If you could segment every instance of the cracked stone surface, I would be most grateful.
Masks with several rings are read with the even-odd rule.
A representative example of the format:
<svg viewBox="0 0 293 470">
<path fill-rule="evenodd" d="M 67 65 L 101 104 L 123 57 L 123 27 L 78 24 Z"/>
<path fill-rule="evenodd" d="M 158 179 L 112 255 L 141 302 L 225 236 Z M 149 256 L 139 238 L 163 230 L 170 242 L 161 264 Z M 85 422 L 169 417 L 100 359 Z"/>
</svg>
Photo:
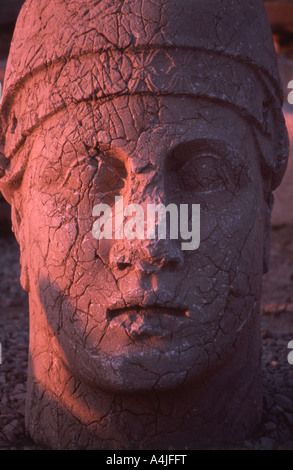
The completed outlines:
<svg viewBox="0 0 293 470">
<path fill-rule="evenodd" d="M 282 90 L 274 70 L 276 59 L 271 34 L 262 2 L 236 2 L 232 22 L 227 2 L 132 1 L 46 1 L 27 0 L 19 18 L 8 61 L 1 115 L 3 129 L 0 188 L 12 207 L 13 229 L 20 247 L 21 285 L 28 292 L 30 319 L 28 372 L 25 424 L 28 435 L 40 446 L 62 449 L 176 448 L 239 441 L 251 436 L 261 421 L 263 405 L 261 358 L 260 298 L 263 272 L 268 269 L 272 193 L 283 177 L 288 153 L 287 136 L 276 86 Z M 97 203 L 112 206 L 119 195 L 125 204 L 138 204 L 145 210 L 148 204 L 201 204 L 201 246 L 196 250 L 182 251 L 180 238 L 140 239 L 132 222 L 133 239 L 97 239 L 93 237 L 93 208 Z M 13 432 L 15 421 L 8 423 L 6 433 Z M 123 225 L 131 224 L 128 213 Z"/>
<path fill-rule="evenodd" d="M 262 354 L 262 376 L 264 396 L 262 421 L 251 437 L 229 446 L 220 445 L 212 445 L 207 448 L 261 450 L 293 450 L 293 428 L 292 424 L 293 406 L 293 366 L 288 364 L 287 357 L 288 352 L 287 345 L 293 338 L 293 327 L 292 316 L 293 312 L 292 279 L 293 266 L 292 259 L 292 227 L 288 226 L 279 229 L 275 229 L 272 234 L 271 271 L 263 277 L 261 320 Z M 1 305 L 6 307 L 0 309 L 0 338 L 3 348 L 3 362 L 0 368 L 0 450 L 33 450 L 46 449 L 46 447 L 36 445 L 25 432 L 25 404 L 29 341 L 29 319 L 27 297 L 19 283 L 19 249 L 15 239 L 0 239 L 0 252 L 1 260 L 0 281 Z"/>
</svg>

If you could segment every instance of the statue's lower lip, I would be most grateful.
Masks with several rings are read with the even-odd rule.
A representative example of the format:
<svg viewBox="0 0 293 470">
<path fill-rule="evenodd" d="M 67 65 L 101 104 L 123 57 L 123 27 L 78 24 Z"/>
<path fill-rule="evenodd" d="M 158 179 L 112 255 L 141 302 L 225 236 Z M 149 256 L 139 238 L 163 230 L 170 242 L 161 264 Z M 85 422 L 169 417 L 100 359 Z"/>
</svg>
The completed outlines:
<svg viewBox="0 0 293 470">
<path fill-rule="evenodd" d="M 153 337 L 167 338 L 172 336 L 180 331 L 182 327 L 186 328 L 186 321 L 188 317 L 188 313 L 185 309 L 155 305 L 144 307 L 134 305 L 130 307 L 108 310 L 107 316 L 110 326 L 124 332 L 135 341 Z"/>
</svg>

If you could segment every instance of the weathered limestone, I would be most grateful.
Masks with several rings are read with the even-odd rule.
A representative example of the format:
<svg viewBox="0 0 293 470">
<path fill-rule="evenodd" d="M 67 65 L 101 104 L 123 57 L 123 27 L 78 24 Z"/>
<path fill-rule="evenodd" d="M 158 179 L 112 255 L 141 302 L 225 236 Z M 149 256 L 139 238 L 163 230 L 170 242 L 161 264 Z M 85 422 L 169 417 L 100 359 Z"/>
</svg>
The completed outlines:
<svg viewBox="0 0 293 470">
<path fill-rule="evenodd" d="M 282 94 L 271 32 L 262 1 L 133 1 L 28 0 L 20 14 L 9 58 L 1 113 L 3 125 L 3 173 L 0 188 L 12 205 L 13 227 L 21 249 L 22 285 L 30 294 L 30 354 L 26 416 L 26 428 L 35 441 L 56 449 L 190 448 L 241 439 L 250 434 L 259 422 L 262 410 L 259 310 L 262 273 L 268 268 L 272 192 L 283 178 L 288 154 L 288 140 L 282 112 Z M 93 237 L 93 208 L 97 203 L 114 204 L 115 196 L 123 196 L 125 204 L 201 204 L 201 242 L 198 250 L 182 251 L 180 239 L 129 239 L 97 240 Z"/>
</svg>

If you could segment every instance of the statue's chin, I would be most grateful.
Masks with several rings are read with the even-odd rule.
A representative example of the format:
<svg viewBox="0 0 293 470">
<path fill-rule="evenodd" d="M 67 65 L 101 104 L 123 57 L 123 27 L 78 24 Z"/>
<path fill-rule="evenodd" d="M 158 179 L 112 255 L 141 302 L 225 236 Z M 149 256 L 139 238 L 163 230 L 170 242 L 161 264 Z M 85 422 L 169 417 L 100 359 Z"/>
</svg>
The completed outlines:
<svg viewBox="0 0 293 470">
<path fill-rule="evenodd" d="M 103 390 L 108 393 L 114 392 L 124 393 L 165 391 L 180 388 L 195 382 L 202 380 L 204 376 L 211 373 L 203 359 L 196 354 L 192 355 L 188 352 L 182 352 L 178 362 L 178 352 L 175 350 L 160 350 L 155 347 L 149 347 L 143 351 L 141 350 L 126 352 L 114 356 L 112 355 L 104 354 L 94 357 L 84 358 L 81 364 L 87 364 L 87 367 L 80 367 L 79 363 L 76 368 L 70 367 L 72 374 L 78 377 L 82 382 L 87 384 L 92 388 L 99 390 Z"/>
</svg>

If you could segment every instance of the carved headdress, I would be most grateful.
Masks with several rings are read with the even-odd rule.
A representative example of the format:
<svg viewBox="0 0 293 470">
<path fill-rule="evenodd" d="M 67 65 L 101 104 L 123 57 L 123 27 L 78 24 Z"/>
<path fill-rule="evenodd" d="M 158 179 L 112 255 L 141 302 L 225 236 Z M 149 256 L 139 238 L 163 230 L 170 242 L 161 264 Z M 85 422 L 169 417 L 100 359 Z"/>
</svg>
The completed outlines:
<svg viewBox="0 0 293 470">
<path fill-rule="evenodd" d="M 282 112 L 282 102 L 283 96 L 270 26 L 262 0 L 118 0 L 27 0 L 22 9 L 16 26 L 7 67 L 1 113 L 3 132 L 3 151 L 10 164 L 1 180 L 0 187 L 8 199 L 13 188 L 21 178 L 26 164 L 19 151 L 28 135 L 46 119 L 63 109 L 83 101 L 104 100 L 127 94 L 185 95 L 204 98 L 231 106 L 251 123 L 261 151 L 263 137 L 270 145 L 270 153 L 262 156 L 271 188 L 275 189 L 281 180 L 285 169 L 288 153 L 287 133 Z"/>
</svg>

